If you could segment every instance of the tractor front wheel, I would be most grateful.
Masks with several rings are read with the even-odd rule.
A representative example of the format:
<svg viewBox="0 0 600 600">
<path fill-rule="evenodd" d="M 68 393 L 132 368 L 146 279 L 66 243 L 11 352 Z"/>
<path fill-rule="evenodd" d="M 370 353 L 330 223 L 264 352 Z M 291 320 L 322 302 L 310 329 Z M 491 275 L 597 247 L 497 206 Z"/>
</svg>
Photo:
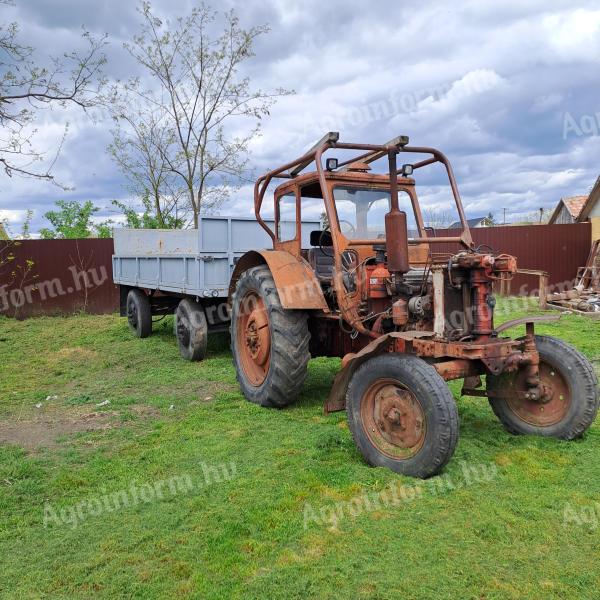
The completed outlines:
<svg viewBox="0 0 600 600">
<path fill-rule="evenodd" d="M 260 265 L 249 269 L 240 276 L 232 299 L 231 322 L 231 348 L 238 381 L 242 391 L 247 400 L 265 407 L 283 408 L 291 404 L 297 399 L 306 377 L 309 358 L 309 335 L 306 312 L 284 309 L 281 304 L 275 283 L 268 267 Z"/>
<path fill-rule="evenodd" d="M 532 434 L 570 440 L 580 437 L 590 426 L 594 420 L 598 411 L 599 401 L 598 380 L 593 367 L 587 358 L 570 345 L 556 338 L 548 336 L 534 336 L 540 359 L 539 372 L 542 389 L 546 390 L 542 399 L 526 399 L 524 394 L 528 388 L 526 382 L 527 374 L 523 370 L 498 376 L 487 376 L 487 386 L 490 405 L 506 430 L 514 434 Z"/>
<path fill-rule="evenodd" d="M 386 467 L 398 473 L 421 478 L 427 478 L 440 472 L 453 455 L 459 437 L 459 421 L 455 401 L 446 383 L 433 367 L 416 356 L 387 353 L 369 359 L 356 370 L 348 387 L 346 401 L 349 427 L 359 451 L 370 465 Z"/>
</svg>

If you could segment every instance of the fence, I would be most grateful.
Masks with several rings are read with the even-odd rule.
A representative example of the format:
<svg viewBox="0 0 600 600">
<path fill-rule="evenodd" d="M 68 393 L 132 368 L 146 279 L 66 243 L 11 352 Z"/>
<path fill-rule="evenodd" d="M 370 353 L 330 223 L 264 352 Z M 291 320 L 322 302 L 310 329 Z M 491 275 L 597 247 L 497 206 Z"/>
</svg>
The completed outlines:
<svg viewBox="0 0 600 600">
<path fill-rule="evenodd" d="M 32 240 L 0 242 L 0 314 L 20 318 L 40 315 L 70 313 L 81 310 L 96 314 L 109 313 L 118 310 L 118 289 L 112 282 L 112 267 L 113 241 L 109 239 L 84 239 L 80 240 Z M 472 234 L 476 245 L 488 246 L 498 252 L 505 252 L 517 257 L 520 268 L 543 270 L 548 272 L 550 286 L 573 280 L 579 267 L 585 264 L 591 245 L 591 227 L 589 223 L 571 225 L 509 226 L 473 229 Z M 537 288 L 536 278 L 519 274 L 512 283 L 512 294 L 527 295 Z M 444 245 L 434 247 L 434 252 L 451 252 L 458 248 Z M 448 232 L 437 230 L 437 236 L 444 236 Z"/>
<path fill-rule="evenodd" d="M 0 314 L 18 318 L 26 318 L 31 316 L 61 314 L 83 311 L 95 314 L 109 313 L 118 310 L 118 290 L 112 281 L 111 257 L 113 253 L 113 239 L 82 239 L 78 240 L 29 240 L 0 242 Z"/>
<path fill-rule="evenodd" d="M 580 224 L 560 225 L 507 226 L 483 228 L 473 228 L 471 232 L 476 246 L 488 247 L 497 252 L 503 252 L 517 257 L 518 267 L 522 269 L 547 271 L 548 275 L 548 283 L 551 290 L 553 286 L 562 286 L 567 282 L 574 282 L 578 268 L 585 265 L 591 246 L 591 223 Z M 536 276 L 518 274 L 511 283 L 511 290 L 513 295 L 530 295 L 531 291 L 537 289 L 538 283 Z M 444 244 L 435 248 L 434 252 L 455 252 L 458 247 Z M 437 230 L 435 234 L 439 237 L 448 235 L 449 230 Z M 457 235 L 456 231 L 452 230 L 449 235 Z"/>
</svg>

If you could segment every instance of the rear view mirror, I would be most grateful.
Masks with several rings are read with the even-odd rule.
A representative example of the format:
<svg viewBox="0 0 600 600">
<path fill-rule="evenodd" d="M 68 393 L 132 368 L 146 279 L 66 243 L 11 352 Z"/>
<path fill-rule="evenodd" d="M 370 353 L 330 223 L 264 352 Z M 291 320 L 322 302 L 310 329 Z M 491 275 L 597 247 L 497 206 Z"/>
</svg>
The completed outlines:
<svg viewBox="0 0 600 600">
<path fill-rule="evenodd" d="M 317 230 L 313 230 L 310 234 L 310 246 L 315 247 L 325 246 L 330 247 L 333 245 L 332 238 L 330 231 L 326 230 L 327 231 Z"/>
</svg>

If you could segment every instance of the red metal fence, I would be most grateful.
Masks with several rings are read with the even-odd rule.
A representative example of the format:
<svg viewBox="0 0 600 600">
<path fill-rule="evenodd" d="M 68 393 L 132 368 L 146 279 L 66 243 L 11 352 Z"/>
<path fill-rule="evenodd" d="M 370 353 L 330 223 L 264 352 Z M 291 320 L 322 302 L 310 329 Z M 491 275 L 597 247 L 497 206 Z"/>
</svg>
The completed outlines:
<svg viewBox="0 0 600 600">
<path fill-rule="evenodd" d="M 113 239 L 82 239 L 78 240 L 31 240 L 0 242 L 0 314 L 20 318 L 40 315 L 73 313 L 79 310 L 95 314 L 109 313 L 118 310 L 118 290 L 112 281 L 112 269 Z"/>
<path fill-rule="evenodd" d="M 0 242 L 0 314 L 20 318 L 38 315 L 68 313 L 84 310 L 96 314 L 118 311 L 118 289 L 112 282 L 113 239 L 84 239 L 79 240 L 29 240 L 14 242 Z M 573 280 L 579 267 L 585 264 L 591 245 L 591 227 L 589 223 L 574 225 L 509 226 L 473 229 L 472 234 L 476 245 L 486 245 L 498 252 L 505 252 L 517 257 L 520 268 L 548 271 L 550 286 Z M 512 294 L 528 295 L 537 288 L 537 281 L 530 276 L 518 275 L 512 283 Z M 435 247 L 434 252 L 454 251 L 457 247 Z M 438 230 L 437 235 L 442 237 L 446 232 Z"/>
<path fill-rule="evenodd" d="M 548 272 L 549 286 L 561 286 L 574 280 L 577 274 L 577 269 L 585 264 L 591 247 L 591 223 L 563 225 L 506 226 L 483 228 L 473 228 L 471 232 L 476 245 L 485 245 L 491 247 L 494 251 L 506 253 L 517 257 L 518 267 L 522 269 L 540 270 Z M 512 295 L 530 295 L 532 290 L 537 290 L 538 283 L 535 277 L 524 275 L 516 275 L 511 284 Z M 456 251 L 456 246 L 444 245 L 443 249 L 438 246 L 434 251 Z M 447 230 L 439 230 L 435 233 L 440 237 L 447 235 Z M 455 230 L 452 234 L 457 235 Z"/>
</svg>

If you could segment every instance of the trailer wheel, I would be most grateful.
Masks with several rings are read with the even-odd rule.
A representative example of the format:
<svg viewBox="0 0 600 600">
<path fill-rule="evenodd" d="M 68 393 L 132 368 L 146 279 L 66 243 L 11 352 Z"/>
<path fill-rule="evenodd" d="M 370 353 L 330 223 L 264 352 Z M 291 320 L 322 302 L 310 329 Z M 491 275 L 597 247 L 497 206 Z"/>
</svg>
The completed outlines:
<svg viewBox="0 0 600 600">
<path fill-rule="evenodd" d="M 139 289 L 132 289 L 128 292 L 126 304 L 126 312 L 129 326 L 136 336 L 140 338 L 145 338 L 152 334 L 152 319 L 150 302 L 147 296 Z"/>
<path fill-rule="evenodd" d="M 183 358 L 190 361 L 199 361 L 205 358 L 207 349 L 208 331 L 207 323 L 203 307 L 197 302 L 186 298 L 181 300 L 178 305 L 175 314 L 175 320 L 174 327 L 180 353 Z"/>
<path fill-rule="evenodd" d="M 432 366 L 416 356 L 386 353 L 369 359 L 357 369 L 349 383 L 346 398 L 348 424 L 355 442 L 362 455 L 370 465 L 386 467 L 398 473 L 421 478 L 427 478 L 440 472 L 453 455 L 459 437 L 459 421 L 455 401 L 446 383 Z"/>
<path fill-rule="evenodd" d="M 232 301 L 231 324 L 231 347 L 238 380 L 242 391 L 247 400 L 262 406 L 282 408 L 291 404 L 297 399 L 306 377 L 309 358 L 309 335 L 306 314 L 301 311 L 283 309 L 269 267 L 261 265 L 248 269 L 238 279 Z"/>
<path fill-rule="evenodd" d="M 526 391 L 525 374 L 522 370 L 517 372 L 498 376 L 487 376 L 487 391 L 500 393 L 505 397 L 490 397 L 489 402 L 494 412 L 508 432 L 515 434 L 529 434 L 554 437 L 566 440 L 571 440 L 581 436 L 590 426 L 596 417 L 600 400 L 598 386 L 598 380 L 593 367 L 587 358 L 570 345 L 556 338 L 548 336 L 535 336 L 536 345 L 540 356 L 540 379 L 547 392 L 544 400 L 528 400 L 510 393 L 518 390 Z"/>
</svg>

